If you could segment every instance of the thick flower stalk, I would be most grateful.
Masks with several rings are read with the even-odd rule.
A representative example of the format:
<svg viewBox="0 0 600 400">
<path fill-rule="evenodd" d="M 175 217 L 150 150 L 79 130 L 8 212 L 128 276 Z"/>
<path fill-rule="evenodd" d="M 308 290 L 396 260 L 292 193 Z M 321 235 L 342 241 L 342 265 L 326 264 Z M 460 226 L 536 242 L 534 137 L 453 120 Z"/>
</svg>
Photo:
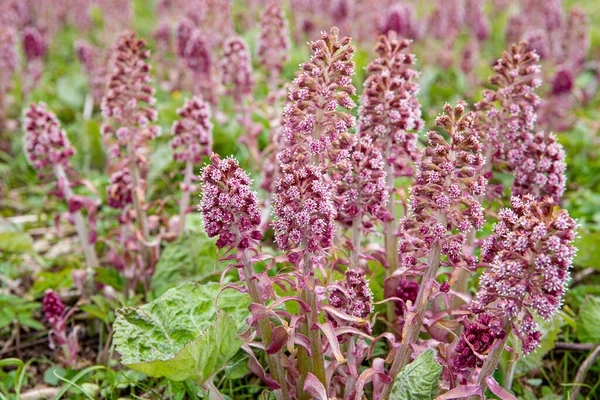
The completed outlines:
<svg viewBox="0 0 600 400">
<path fill-rule="evenodd" d="M 310 43 L 313 54 L 310 61 L 301 65 L 301 69 L 289 91 L 289 103 L 283 112 L 282 149 L 277 156 L 281 169 L 273 202 L 275 219 L 276 243 L 285 250 L 299 249 L 290 254 L 290 259 L 298 268 L 298 277 L 302 300 L 309 305 L 310 311 L 306 315 L 303 331 L 310 340 L 312 356 L 301 348 L 298 356 L 301 374 L 305 376 L 311 371 L 323 385 L 326 381 L 322 344 L 320 330 L 311 329 L 318 321 L 320 310 L 317 302 L 315 268 L 321 265 L 324 251 L 331 246 L 334 230 L 335 206 L 332 199 L 333 191 L 339 181 L 332 181 L 333 171 L 348 171 L 350 151 L 354 137 L 348 131 L 354 124 L 354 117 L 343 111 L 337 111 L 338 106 L 350 110 L 356 106 L 349 96 L 356 92 L 350 78 L 354 73 L 354 64 L 352 60 L 354 49 L 350 44 L 350 38 L 339 39 L 339 30 L 333 27 L 330 33 L 322 32 L 321 39 Z M 299 383 L 299 390 L 303 389 L 303 382 Z"/>
<path fill-rule="evenodd" d="M 86 260 L 87 288 L 86 293 L 91 294 L 94 289 L 94 277 L 95 269 L 100 265 L 94 247 L 96 239 L 95 230 L 89 230 L 80 211 L 84 204 L 88 209 L 88 222 L 93 229 L 95 227 L 94 214 L 95 202 L 90 199 L 74 194 L 71 189 L 72 185 L 67 176 L 67 172 L 71 170 L 71 158 L 75 153 L 75 149 L 71 144 L 64 130 L 61 129 L 59 121 L 52 112 L 48 111 L 44 103 L 35 104 L 31 103 L 24 116 L 25 149 L 29 163 L 38 171 L 40 179 L 52 175 L 56 178 L 59 195 L 66 201 Z"/>
<path fill-rule="evenodd" d="M 356 93 L 351 78 L 354 74 L 355 65 L 352 59 L 355 49 L 350 45 L 351 39 L 347 37 L 340 39 L 338 29 L 333 27 L 330 33 L 322 32 L 321 39 L 310 43 L 312 53 L 311 60 L 301 65 L 301 69 L 289 91 L 290 104 L 284 108 L 284 124 L 283 129 L 284 149 L 279 153 L 278 157 L 283 169 L 298 169 L 304 165 L 313 164 L 318 165 L 324 170 L 335 169 L 337 164 L 347 164 L 354 137 L 347 131 L 354 126 L 354 118 L 347 110 L 351 110 L 356 106 L 350 97 Z"/>
<path fill-rule="evenodd" d="M 201 175 L 201 179 L 203 192 L 200 207 L 203 217 L 205 231 L 209 237 L 219 236 L 216 243 L 218 248 L 223 248 L 236 251 L 235 258 L 241 264 L 244 279 L 253 302 L 260 305 L 265 306 L 264 297 L 259 287 L 255 272 L 250 259 L 251 252 L 256 252 L 262 237 L 259 227 L 261 220 L 257 194 L 251 190 L 251 180 L 234 158 L 221 159 L 216 153 L 210 156 L 211 163 L 204 168 Z M 279 354 L 268 355 L 268 360 L 271 373 L 281 388 L 276 391 L 278 398 L 288 399 L 288 388 Z M 258 327 L 265 346 L 270 345 L 273 335 L 273 328 L 269 319 L 263 318 L 258 321 Z"/>
<path fill-rule="evenodd" d="M 240 111 L 247 112 L 247 106 L 245 103 L 248 96 L 252 93 L 255 83 L 252 74 L 252 68 L 249 50 L 245 41 L 240 36 L 235 36 L 230 38 L 224 43 L 223 55 L 219 65 L 222 84 L 225 86 L 226 94 L 233 98 L 239 113 Z"/>
<path fill-rule="evenodd" d="M 412 164 L 419 158 L 416 147 L 417 139 L 416 132 L 420 131 L 424 125 L 421 115 L 421 106 L 416 97 L 420 87 L 415 81 L 419 73 L 413 69 L 415 56 L 407 52 L 410 41 L 397 39 L 395 32 L 387 36 L 381 36 L 376 46 L 378 58 L 371 62 L 367 68 L 368 76 L 365 82 L 361 102 L 359 124 L 360 136 L 371 136 L 374 147 L 378 148 L 384 157 L 384 168 L 387 178 L 387 188 L 390 198 L 387 204 L 388 219 L 385 228 L 385 243 L 387 260 L 390 274 L 397 269 L 396 212 L 396 199 L 395 176 L 413 176 Z"/>
<path fill-rule="evenodd" d="M 173 154 L 175 161 L 181 162 L 185 163 L 184 180 L 182 184 L 182 197 L 180 205 L 179 224 L 179 232 L 183 232 L 185 228 L 185 222 L 190 202 L 190 193 L 196 190 L 192 184 L 194 166 L 201 162 L 204 156 L 209 156 L 212 152 L 212 124 L 210 120 L 210 106 L 199 97 L 194 97 L 191 99 L 187 100 L 183 107 L 178 110 L 179 119 L 174 122 L 171 130 L 173 137 L 171 141 L 171 146 L 174 150 Z"/>
<path fill-rule="evenodd" d="M 422 277 L 416 301 L 411 307 L 406 307 L 402 344 L 392 364 L 389 375 L 393 378 L 409 363 L 413 345 L 418 339 L 430 294 L 435 287 L 436 274 L 441 266 L 470 269 L 475 267 L 475 257 L 463 255 L 464 236 L 471 230 L 477 230 L 482 227 L 484 220 L 483 210 L 477 198 L 485 192 L 487 182 L 482 173 L 483 158 L 482 153 L 482 145 L 473 127 L 475 115 L 471 112 L 465 113 L 465 102 L 459 102 L 454 109 L 448 104 L 444 107 L 444 113 L 436 119 L 436 125 L 444 131 L 448 139 L 435 130 L 428 133 L 429 142 L 418 164 L 418 171 L 411 193 L 409 215 L 401 220 L 399 229 L 401 237 L 399 248 L 403 269 L 421 271 Z M 386 385 L 384 397 L 390 394 L 391 386 Z"/>
<path fill-rule="evenodd" d="M 150 235 L 145 206 L 145 183 L 144 176 L 146 169 L 147 142 L 158 134 L 159 128 L 150 124 L 157 119 L 157 112 L 152 106 L 155 101 L 153 88 L 150 84 L 152 80 L 150 73 L 150 66 L 146 61 L 150 55 L 146 48 L 146 43 L 132 32 L 125 32 L 119 39 L 113 51 L 112 62 L 113 71 L 108 79 L 106 90 L 101 106 L 102 112 L 107 121 L 103 126 L 103 134 L 114 142 L 109 151 L 113 157 L 121 160 L 118 164 L 118 169 L 126 166 L 129 170 L 133 203 L 137 222 L 141 236 L 145 242 L 142 249 L 145 268 L 150 268 L 153 264 L 153 255 L 148 243 L 150 243 Z"/>
<path fill-rule="evenodd" d="M 577 224 L 564 209 L 557 209 L 554 202 L 550 197 L 540 201 L 530 194 L 521 197 L 513 196 L 511 200 L 511 208 L 502 209 L 492 235 L 485 240 L 482 249 L 482 260 L 490 264 L 481 277 L 476 299 L 470 305 L 474 313 L 489 313 L 503 320 L 507 334 L 512 330 L 520 341 L 523 353 L 528 354 L 535 350 L 542 338 L 533 314 L 548 320 L 560 309 L 570 275 L 570 270 L 576 251 L 573 242 L 576 236 Z M 477 384 L 485 386 L 485 378 L 494 372 L 503 348 L 502 342 L 486 359 L 479 374 Z"/>
<path fill-rule="evenodd" d="M 78 332 L 77 326 L 68 333 L 67 328 L 68 320 L 76 310 L 75 308 L 67 309 L 56 293 L 49 289 L 45 293 L 43 301 L 43 309 L 46 319 L 51 327 L 49 334 L 50 344 L 50 348 L 54 349 L 57 343 L 61 347 L 67 365 L 72 366 L 77 362 L 77 354 L 79 349 Z"/>
<path fill-rule="evenodd" d="M 283 66 L 289 59 L 288 53 L 290 48 L 289 37 L 289 32 L 286 17 L 280 6 L 277 2 L 273 2 L 266 7 L 261 17 L 260 30 L 260 34 L 258 50 L 258 57 L 260 63 L 267 73 L 268 77 L 269 87 L 272 89 L 277 87 L 277 83 Z"/>
</svg>

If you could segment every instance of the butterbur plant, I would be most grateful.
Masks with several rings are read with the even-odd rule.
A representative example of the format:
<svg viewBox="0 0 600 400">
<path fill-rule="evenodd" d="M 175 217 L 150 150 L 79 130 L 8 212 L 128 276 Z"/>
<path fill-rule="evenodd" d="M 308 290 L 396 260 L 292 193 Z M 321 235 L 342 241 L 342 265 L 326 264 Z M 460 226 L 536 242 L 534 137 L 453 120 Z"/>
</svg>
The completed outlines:
<svg viewBox="0 0 600 400">
<path fill-rule="evenodd" d="M 77 356 L 79 349 L 78 327 L 76 326 L 69 330 L 68 324 L 73 314 L 78 309 L 66 307 L 56 293 L 49 288 L 45 293 L 43 300 L 43 309 L 45 317 L 51 328 L 49 334 L 50 346 L 53 350 L 58 344 L 62 351 L 66 365 L 73 366 L 77 361 Z"/>
<path fill-rule="evenodd" d="M 397 245 L 396 230 L 397 226 L 396 207 L 396 193 L 395 178 L 399 176 L 412 177 L 414 164 L 418 158 L 416 133 L 422 129 L 421 106 L 416 96 L 420 88 L 416 80 L 419 74 L 413 67 L 416 60 L 414 55 L 407 52 L 410 42 L 398 39 L 396 33 L 392 32 L 385 36 L 381 36 L 375 48 L 378 57 L 367 66 L 368 73 L 361 98 L 359 125 L 360 136 L 370 136 L 374 148 L 377 148 L 383 157 L 388 195 L 387 210 L 388 215 L 385 221 L 385 248 L 389 270 L 391 274 L 397 269 Z"/>
<path fill-rule="evenodd" d="M 101 106 L 106 122 L 103 126 L 103 133 L 110 143 L 109 152 L 116 162 L 112 165 L 111 184 L 108 188 L 109 201 L 115 206 L 126 209 L 128 203 L 121 200 L 130 200 L 134 210 L 135 228 L 131 228 L 138 231 L 142 239 L 143 270 L 151 270 L 155 261 L 154 249 L 151 243 L 145 194 L 145 175 L 147 171 L 148 141 L 159 133 L 159 127 L 150 124 L 157 119 L 157 111 L 151 106 L 155 103 L 154 90 L 151 85 L 150 66 L 146 61 L 150 54 L 144 41 L 132 32 L 124 32 L 118 40 L 111 59 L 112 72 L 108 79 L 106 90 Z"/>
<path fill-rule="evenodd" d="M 38 176 L 43 180 L 55 180 L 55 194 L 66 201 L 68 207 L 69 218 L 75 227 L 85 258 L 87 277 L 86 294 L 91 294 L 94 290 L 94 279 L 95 269 L 100 265 L 95 250 L 96 235 L 95 228 L 97 203 L 92 199 L 73 193 L 72 189 L 73 185 L 67 174 L 72 174 L 71 157 L 75 154 L 75 150 L 55 115 L 49 111 L 44 103 L 36 104 L 32 103 L 24 114 L 25 148 L 28 160 L 34 169 L 38 170 Z M 87 208 L 87 223 L 80 211 Z"/>
</svg>

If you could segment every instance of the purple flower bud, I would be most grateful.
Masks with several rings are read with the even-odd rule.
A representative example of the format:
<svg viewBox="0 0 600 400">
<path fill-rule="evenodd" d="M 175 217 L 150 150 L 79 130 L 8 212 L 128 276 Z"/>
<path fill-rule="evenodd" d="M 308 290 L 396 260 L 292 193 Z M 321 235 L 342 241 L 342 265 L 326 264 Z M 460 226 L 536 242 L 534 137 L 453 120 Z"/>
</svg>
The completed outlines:
<svg viewBox="0 0 600 400">
<path fill-rule="evenodd" d="M 50 289 L 46 290 L 42 304 L 46 319 L 51 323 L 58 320 L 62 317 L 65 307 L 65 306 L 60 299 L 56 293 Z"/>
<path fill-rule="evenodd" d="M 24 52 L 28 62 L 30 62 L 36 59 L 43 57 L 46 51 L 46 44 L 44 39 L 39 31 L 34 27 L 26 27 L 23 32 L 23 46 Z"/>
<path fill-rule="evenodd" d="M 409 3 L 403 3 L 399 2 L 394 4 L 387 12 L 387 16 L 381 29 L 381 34 L 387 36 L 391 30 L 392 31 L 402 38 L 412 39 L 416 39 L 419 33 L 418 21 L 415 15 L 414 6 Z"/>
<path fill-rule="evenodd" d="M 133 186 L 129 172 L 129 168 L 117 168 L 110 176 L 110 181 L 107 190 L 107 202 L 110 208 L 123 209 L 128 205 L 132 203 L 132 190 Z"/>
<path fill-rule="evenodd" d="M 474 322 L 466 320 L 464 329 L 455 351 L 456 356 L 453 361 L 453 366 L 459 371 L 472 370 L 483 365 L 483 360 L 475 354 L 486 356 L 496 340 L 502 340 L 506 335 L 503 325 L 503 320 L 488 313 L 484 313 L 478 315 Z"/>
<path fill-rule="evenodd" d="M 333 314 L 329 313 L 327 315 L 329 319 L 333 322 L 334 326 L 352 326 L 368 334 L 371 334 L 371 325 L 368 319 L 373 310 L 373 296 L 363 270 L 357 269 L 350 269 L 346 271 L 344 280 L 336 282 L 333 286 L 334 288 L 329 295 L 329 304 L 341 312 L 350 316 L 365 320 L 364 323 L 348 322 Z"/>
</svg>

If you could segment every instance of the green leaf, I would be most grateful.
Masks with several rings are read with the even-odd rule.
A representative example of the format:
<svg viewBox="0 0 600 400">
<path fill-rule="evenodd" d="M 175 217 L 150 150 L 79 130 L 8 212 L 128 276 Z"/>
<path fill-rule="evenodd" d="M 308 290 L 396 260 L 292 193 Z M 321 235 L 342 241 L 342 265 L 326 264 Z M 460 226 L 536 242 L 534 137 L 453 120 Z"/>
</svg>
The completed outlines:
<svg viewBox="0 0 600 400">
<path fill-rule="evenodd" d="M 519 357 L 516 367 L 516 374 L 523 374 L 540 366 L 542 360 L 548 352 L 554 348 L 554 344 L 561 329 L 564 324 L 564 319 L 557 313 L 553 318 L 547 321 L 540 318 L 536 318 L 542 337 L 540 344 L 537 348 L 536 351 L 526 356 Z M 514 356 L 510 355 L 511 359 Z"/>
<path fill-rule="evenodd" d="M 596 343 L 600 342 L 600 297 L 588 297 L 583 303 L 580 309 L 579 318 L 577 324 L 577 333 L 578 339 L 582 342 L 587 342 Z"/>
<path fill-rule="evenodd" d="M 578 249 L 577 255 L 574 261 L 575 265 L 586 267 L 592 267 L 596 269 L 600 269 L 600 252 L 595 251 L 600 240 L 600 232 L 590 233 L 580 231 L 580 237 L 577 238 L 574 244 Z"/>
<path fill-rule="evenodd" d="M 225 374 L 228 379 L 239 379 L 247 375 L 250 371 L 247 364 L 248 364 L 249 357 L 247 353 L 241 351 L 231 360 L 229 364 L 225 370 Z"/>
<path fill-rule="evenodd" d="M 44 377 L 43 375 L 44 382 L 51 386 L 58 386 L 58 385 L 60 381 L 59 377 L 65 377 L 65 373 L 66 371 L 62 368 L 55 366 L 48 368 L 44 373 Z"/>
<path fill-rule="evenodd" d="M 26 233 L 22 232 L 0 232 L 0 251 L 10 253 L 16 253 L 20 254 L 29 252 L 33 251 L 33 241 L 31 237 Z"/>
<path fill-rule="evenodd" d="M 250 301 L 248 295 L 232 290 L 226 290 L 219 295 L 221 288 L 219 283 L 210 283 L 203 285 L 192 283 L 186 283 L 168 291 L 154 301 L 141 307 L 118 309 L 115 324 L 114 339 L 117 349 L 122 354 L 122 363 L 135 370 L 153 377 L 164 377 L 176 381 L 182 381 L 192 377 L 204 382 L 222 369 L 241 347 L 242 342 L 237 335 L 238 330 L 244 329 L 245 319 L 249 314 L 248 307 Z M 214 305 L 218 295 L 218 310 Z"/>
<path fill-rule="evenodd" d="M 157 265 L 153 276 L 151 286 L 155 291 L 158 297 L 167 290 L 183 281 L 200 281 L 213 274 L 214 267 L 218 261 L 217 252 L 217 248 L 214 244 L 215 240 L 209 239 L 204 232 L 187 235 L 182 235 L 175 241 L 167 245 L 163 252 Z"/>
<path fill-rule="evenodd" d="M 395 378 L 392 391 L 390 395 L 390 400 L 424 400 L 433 399 L 438 392 L 441 375 L 443 367 L 436 361 L 436 353 L 433 349 L 428 349 L 421 354 L 410 364 L 403 368 L 399 375 Z"/>
</svg>

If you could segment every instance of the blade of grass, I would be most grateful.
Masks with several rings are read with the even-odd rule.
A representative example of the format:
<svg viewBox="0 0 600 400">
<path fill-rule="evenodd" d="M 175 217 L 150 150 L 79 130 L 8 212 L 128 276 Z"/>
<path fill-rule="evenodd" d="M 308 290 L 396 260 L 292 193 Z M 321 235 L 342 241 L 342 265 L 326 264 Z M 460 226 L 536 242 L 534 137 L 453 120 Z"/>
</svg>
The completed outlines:
<svg viewBox="0 0 600 400">
<path fill-rule="evenodd" d="M 95 399 L 89 395 L 83 388 L 76 384 L 78 380 L 90 372 L 102 369 L 106 369 L 106 366 L 92 366 L 87 368 L 86 368 L 80 372 L 71 380 L 69 380 L 60 376 L 53 371 L 54 376 L 63 381 L 67 383 L 67 385 L 63 386 L 56 396 L 54 400 L 59 400 L 71 387 L 75 387 L 81 391 L 85 396 L 91 400 Z"/>
<path fill-rule="evenodd" d="M 0 367 L 15 365 L 17 366 L 17 372 L 14 379 L 14 391 L 18 399 L 20 396 L 20 387 L 24 374 L 25 369 L 25 365 L 22 360 L 15 358 L 7 358 L 9 359 L 0 360 Z M 30 361 L 29 363 L 26 365 L 29 365 Z"/>
</svg>

